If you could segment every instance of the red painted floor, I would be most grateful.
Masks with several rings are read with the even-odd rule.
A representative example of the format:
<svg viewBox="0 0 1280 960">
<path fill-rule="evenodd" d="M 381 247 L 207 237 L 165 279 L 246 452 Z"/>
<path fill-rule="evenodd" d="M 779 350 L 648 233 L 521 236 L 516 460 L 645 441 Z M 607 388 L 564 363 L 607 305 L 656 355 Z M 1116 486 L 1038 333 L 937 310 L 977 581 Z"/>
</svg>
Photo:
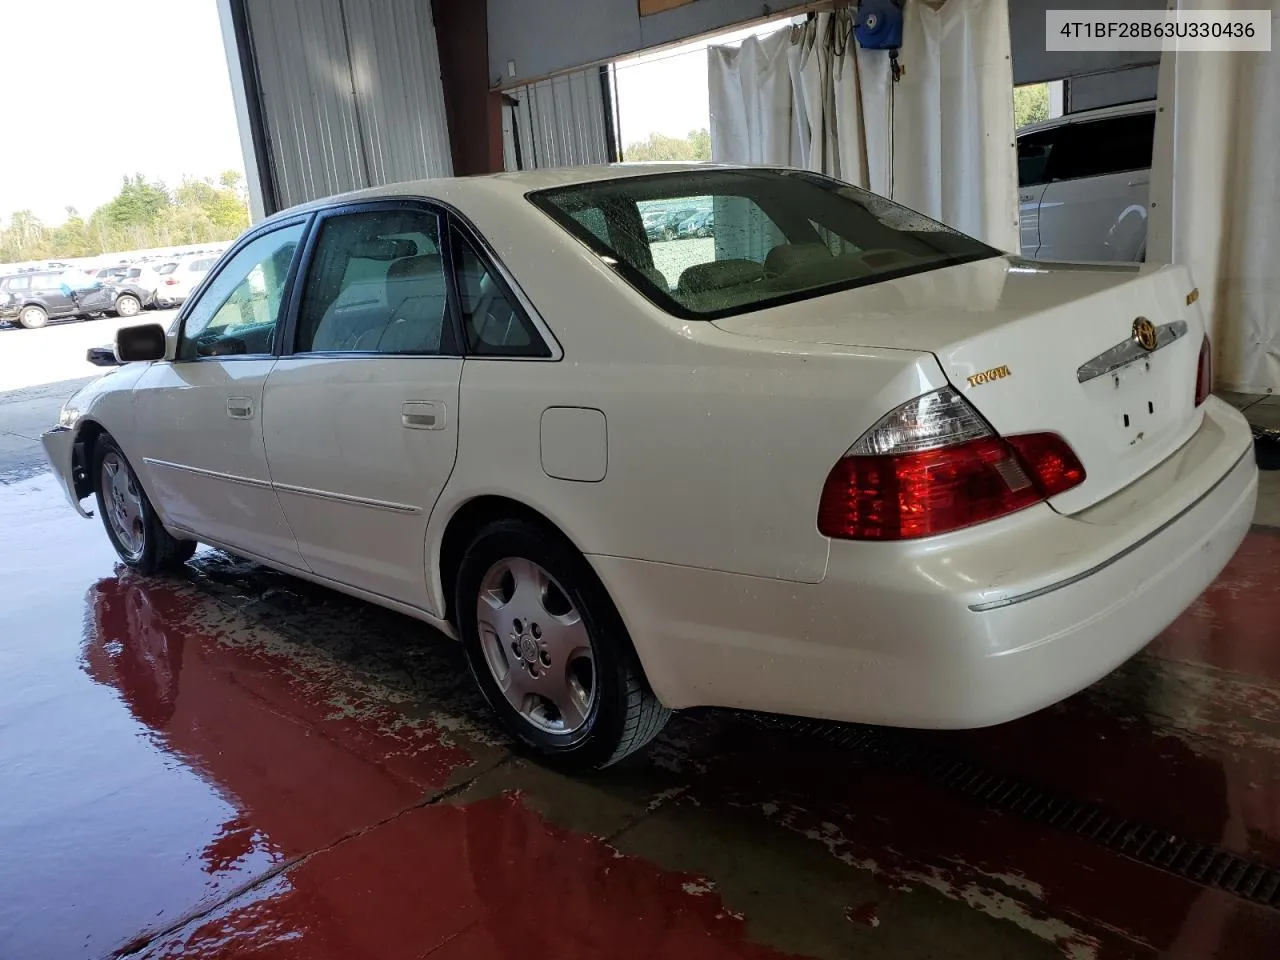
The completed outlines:
<svg viewBox="0 0 1280 960">
<path fill-rule="evenodd" d="M 146 581 L 118 569 L 98 525 L 75 517 L 46 475 L 0 489 L 0 958 L 153 957 L 441 958 L 1110 957 L 1280 957 L 1280 912 L 1143 865 L 1080 838 L 982 805 L 843 751 L 719 712 L 679 718 L 644 761 L 590 780 L 567 780 L 513 756 L 471 692 L 456 649 L 407 620 L 206 551 L 186 577 Z M 1082 695 L 1020 722 L 982 731 L 910 735 L 925 744 L 1128 816 L 1280 867 L 1280 536 L 1259 529 L 1207 594 L 1142 655 Z"/>
</svg>

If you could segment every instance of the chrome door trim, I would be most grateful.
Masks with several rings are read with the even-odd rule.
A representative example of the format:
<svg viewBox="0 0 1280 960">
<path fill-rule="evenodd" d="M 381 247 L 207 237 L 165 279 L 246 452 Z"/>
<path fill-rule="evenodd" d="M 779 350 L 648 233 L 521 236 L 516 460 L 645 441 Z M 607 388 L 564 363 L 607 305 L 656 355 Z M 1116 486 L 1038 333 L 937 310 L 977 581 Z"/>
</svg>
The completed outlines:
<svg viewBox="0 0 1280 960">
<path fill-rule="evenodd" d="M 216 479 L 262 489 L 269 489 L 273 486 L 269 481 L 229 474 L 181 464 L 154 458 L 143 458 L 144 462 L 150 466 L 160 466 L 214 479 Z"/>
<path fill-rule="evenodd" d="M 297 495 L 362 506 L 403 514 L 420 514 L 423 509 L 417 506 L 354 496 L 289 484 L 275 483 L 274 487 L 277 492 L 292 493 Z"/>
<path fill-rule="evenodd" d="M 1120 342 L 1087 361 L 1077 369 L 1077 381 L 1082 384 L 1115 371 L 1146 357 L 1175 342 L 1187 333 L 1187 323 L 1181 319 L 1157 326 L 1157 345 L 1150 351 L 1146 350 L 1132 337 Z"/>
</svg>

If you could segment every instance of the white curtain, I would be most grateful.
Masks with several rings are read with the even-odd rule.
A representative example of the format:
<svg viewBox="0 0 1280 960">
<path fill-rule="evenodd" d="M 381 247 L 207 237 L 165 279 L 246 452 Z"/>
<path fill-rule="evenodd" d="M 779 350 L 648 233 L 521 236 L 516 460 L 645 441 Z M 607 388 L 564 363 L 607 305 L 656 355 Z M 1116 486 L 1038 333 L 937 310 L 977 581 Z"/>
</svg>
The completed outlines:
<svg viewBox="0 0 1280 960">
<path fill-rule="evenodd" d="M 1217 386 L 1252 394 L 1280 390 L 1280 163 L 1280 53 L 1241 53 L 1196 52 L 1166 53 L 1162 57 L 1148 233 L 1148 260 L 1187 263 L 1201 292 L 1201 302 L 1214 344 Z M 1273 38 L 1280 37 L 1280 0 L 1180 0 L 1181 10 L 1271 9 Z"/>
<path fill-rule="evenodd" d="M 888 51 L 861 50 L 852 37 L 849 12 L 821 13 L 801 26 L 745 41 L 740 47 L 708 47 L 708 65 L 713 159 L 724 162 L 775 164 L 811 169 L 871 189 L 1008 251 L 1019 247 L 1009 28 L 1006 0 L 907 0 L 900 62 L 905 72 L 898 83 L 891 81 Z"/>
</svg>

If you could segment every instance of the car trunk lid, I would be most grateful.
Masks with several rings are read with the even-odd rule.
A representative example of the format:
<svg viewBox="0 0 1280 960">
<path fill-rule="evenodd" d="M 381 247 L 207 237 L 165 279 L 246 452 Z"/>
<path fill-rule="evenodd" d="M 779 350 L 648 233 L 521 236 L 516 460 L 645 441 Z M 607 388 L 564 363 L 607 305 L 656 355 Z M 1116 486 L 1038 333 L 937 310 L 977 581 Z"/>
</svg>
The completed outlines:
<svg viewBox="0 0 1280 960">
<path fill-rule="evenodd" d="M 928 351 L 934 354 L 951 384 L 1003 435 L 1052 431 L 1066 438 L 1088 473 L 1084 483 L 1054 498 L 1049 505 L 1066 514 L 1076 513 L 1111 495 L 1158 465 L 1195 433 L 1201 418 L 1195 403 L 1196 377 L 1204 327 L 1186 268 L 1096 264 L 1059 264 L 998 257 L 714 321 L 723 331 L 775 340 Z M 1155 330 L 1155 349 L 1147 349 L 1134 338 Z"/>
</svg>

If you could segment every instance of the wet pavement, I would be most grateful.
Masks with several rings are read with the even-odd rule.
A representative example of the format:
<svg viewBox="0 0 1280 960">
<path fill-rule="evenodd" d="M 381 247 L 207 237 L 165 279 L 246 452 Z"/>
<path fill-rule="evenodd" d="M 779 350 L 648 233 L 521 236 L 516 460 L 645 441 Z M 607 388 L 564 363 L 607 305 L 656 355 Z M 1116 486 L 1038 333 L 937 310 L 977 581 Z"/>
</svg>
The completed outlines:
<svg viewBox="0 0 1280 960">
<path fill-rule="evenodd" d="M 1198 603 L 1136 659 L 1077 697 L 1025 720 L 978 732 L 875 734 L 876 749 L 859 746 L 862 728 L 823 726 L 820 734 L 721 710 L 681 714 L 643 758 L 591 778 L 565 778 L 522 758 L 490 723 L 456 647 L 414 621 L 206 549 L 177 578 L 139 578 L 118 565 L 98 524 L 71 513 L 49 473 L 0 477 L 0 957 L 512 958 L 815 958 L 1280 957 L 1280 907 L 1265 902 L 1280 848 L 1280 531 L 1256 526 L 1230 567 Z M 1247 891 L 1225 871 L 1165 868 L 1079 825 L 1078 813 L 1215 849 L 1261 879 Z M 1055 802 L 1078 812 L 1052 823 Z"/>
</svg>

